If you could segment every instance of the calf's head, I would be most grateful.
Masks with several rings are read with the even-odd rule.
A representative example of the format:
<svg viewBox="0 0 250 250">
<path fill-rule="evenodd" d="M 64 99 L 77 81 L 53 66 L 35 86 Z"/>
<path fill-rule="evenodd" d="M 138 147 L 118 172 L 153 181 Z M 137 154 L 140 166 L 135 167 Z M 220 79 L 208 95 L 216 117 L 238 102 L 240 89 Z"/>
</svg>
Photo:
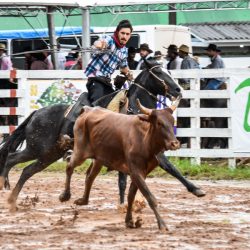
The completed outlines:
<svg viewBox="0 0 250 250">
<path fill-rule="evenodd" d="M 176 108 L 177 107 L 180 100 L 178 97 L 177 100 L 169 107 L 165 109 L 160 110 L 150 109 L 147 108 L 142 105 L 141 104 L 137 98 L 137 104 L 142 114 L 139 115 L 140 119 L 144 120 L 149 122 L 151 127 L 152 127 L 153 131 L 154 142 L 159 145 L 162 149 L 163 150 L 175 150 L 180 148 L 180 143 L 176 138 L 174 132 L 174 117 L 172 116 L 173 112 Z"/>
</svg>

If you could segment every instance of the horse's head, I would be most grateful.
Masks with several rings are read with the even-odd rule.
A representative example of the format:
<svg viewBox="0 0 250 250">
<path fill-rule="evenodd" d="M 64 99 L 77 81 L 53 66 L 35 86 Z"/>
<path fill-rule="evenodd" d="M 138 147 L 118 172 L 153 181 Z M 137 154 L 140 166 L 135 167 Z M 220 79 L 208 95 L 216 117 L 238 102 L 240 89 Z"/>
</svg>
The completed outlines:
<svg viewBox="0 0 250 250">
<path fill-rule="evenodd" d="M 175 97 L 181 96 L 181 88 L 178 84 L 171 76 L 168 72 L 167 70 L 163 69 L 161 65 L 156 61 L 152 59 L 149 60 L 145 59 L 144 60 L 146 67 L 146 71 L 149 73 L 147 78 L 150 79 L 150 85 L 151 83 L 150 89 L 156 94 L 166 96 L 171 99 L 173 97 L 177 98 Z"/>
</svg>

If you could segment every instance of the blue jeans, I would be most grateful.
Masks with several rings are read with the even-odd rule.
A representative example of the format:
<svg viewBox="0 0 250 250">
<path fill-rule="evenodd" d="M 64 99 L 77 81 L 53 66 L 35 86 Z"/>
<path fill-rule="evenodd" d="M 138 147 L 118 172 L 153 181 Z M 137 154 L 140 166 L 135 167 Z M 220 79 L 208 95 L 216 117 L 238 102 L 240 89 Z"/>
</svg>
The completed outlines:
<svg viewBox="0 0 250 250">
<path fill-rule="evenodd" d="M 209 79 L 205 88 L 205 90 L 215 90 L 219 89 L 219 88 L 223 82 L 224 81 L 220 81 L 215 79 L 210 79 L 210 81 Z"/>
</svg>

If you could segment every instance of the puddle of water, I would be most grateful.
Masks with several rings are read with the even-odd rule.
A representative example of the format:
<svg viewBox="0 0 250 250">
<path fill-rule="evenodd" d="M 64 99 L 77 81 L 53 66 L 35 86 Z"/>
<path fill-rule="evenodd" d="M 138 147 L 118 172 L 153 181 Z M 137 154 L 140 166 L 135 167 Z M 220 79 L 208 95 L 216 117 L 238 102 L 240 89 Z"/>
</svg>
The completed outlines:
<svg viewBox="0 0 250 250">
<path fill-rule="evenodd" d="M 216 201 L 223 203 L 230 203 L 235 201 L 230 197 L 232 196 L 224 195 L 218 195 L 213 199 Z"/>
</svg>

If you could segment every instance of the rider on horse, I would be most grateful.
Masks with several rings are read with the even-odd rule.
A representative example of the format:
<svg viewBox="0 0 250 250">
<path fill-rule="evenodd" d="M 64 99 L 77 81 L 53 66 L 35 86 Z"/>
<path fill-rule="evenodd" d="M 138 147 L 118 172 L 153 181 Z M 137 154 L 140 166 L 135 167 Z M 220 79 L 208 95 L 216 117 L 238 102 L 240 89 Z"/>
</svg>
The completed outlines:
<svg viewBox="0 0 250 250">
<path fill-rule="evenodd" d="M 89 95 L 89 99 L 91 103 L 103 96 L 114 92 L 111 82 L 111 76 L 119 66 L 121 73 L 125 75 L 127 79 L 132 80 L 133 76 L 131 72 L 129 71 L 127 59 L 128 55 L 128 50 L 125 46 L 130 38 L 133 30 L 131 23 L 127 20 L 121 20 L 112 36 L 105 35 L 94 43 L 95 48 L 102 50 L 103 49 L 108 49 L 111 51 L 106 53 L 98 54 L 93 54 L 92 58 L 86 68 L 85 73 L 88 78 L 87 87 Z"/>
</svg>

